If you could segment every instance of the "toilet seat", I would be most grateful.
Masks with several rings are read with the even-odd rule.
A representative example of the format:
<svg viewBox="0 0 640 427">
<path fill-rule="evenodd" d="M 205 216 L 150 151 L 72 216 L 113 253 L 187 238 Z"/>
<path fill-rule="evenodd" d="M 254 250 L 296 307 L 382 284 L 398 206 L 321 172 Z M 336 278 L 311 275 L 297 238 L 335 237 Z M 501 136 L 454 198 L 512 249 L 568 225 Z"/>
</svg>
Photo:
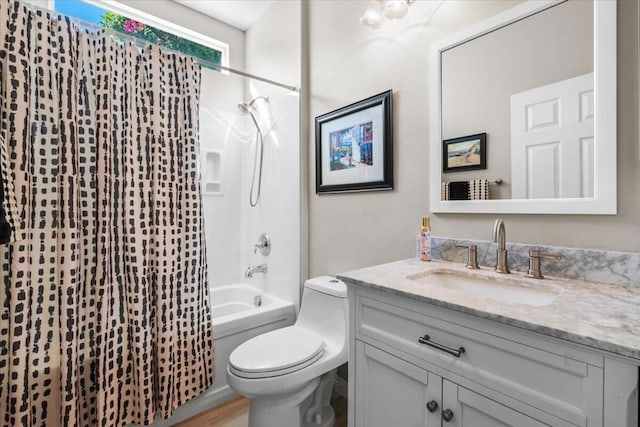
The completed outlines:
<svg viewBox="0 0 640 427">
<path fill-rule="evenodd" d="M 242 344 L 233 351 L 229 358 L 229 369 L 231 373 L 243 378 L 268 378 L 283 375 L 300 370 L 314 363 L 324 355 L 324 339 L 315 332 L 296 326 L 292 326 L 264 334 L 253 338 Z"/>
</svg>

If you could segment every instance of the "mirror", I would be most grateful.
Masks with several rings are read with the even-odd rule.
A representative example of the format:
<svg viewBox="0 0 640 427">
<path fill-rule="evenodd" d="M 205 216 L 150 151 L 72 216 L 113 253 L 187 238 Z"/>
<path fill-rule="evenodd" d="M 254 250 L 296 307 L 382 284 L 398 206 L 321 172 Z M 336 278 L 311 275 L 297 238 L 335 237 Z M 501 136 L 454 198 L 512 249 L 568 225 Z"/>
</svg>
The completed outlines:
<svg viewBox="0 0 640 427">
<path fill-rule="evenodd" d="M 528 1 L 435 44 L 431 49 L 430 90 L 430 205 L 433 212 L 520 213 L 616 214 L 616 2 L 569 0 L 565 1 Z"/>
</svg>

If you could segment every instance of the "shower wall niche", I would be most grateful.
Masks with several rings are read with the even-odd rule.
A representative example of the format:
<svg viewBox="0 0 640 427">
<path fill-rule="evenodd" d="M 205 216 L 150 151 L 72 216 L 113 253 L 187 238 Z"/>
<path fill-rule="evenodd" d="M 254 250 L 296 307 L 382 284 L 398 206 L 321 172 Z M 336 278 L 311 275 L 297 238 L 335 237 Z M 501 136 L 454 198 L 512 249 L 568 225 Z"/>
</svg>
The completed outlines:
<svg viewBox="0 0 640 427">
<path fill-rule="evenodd" d="M 221 179 L 222 173 L 222 159 L 223 153 L 220 151 L 212 151 L 204 151 L 202 154 L 202 183 L 204 195 L 222 195 L 222 183 Z"/>
</svg>

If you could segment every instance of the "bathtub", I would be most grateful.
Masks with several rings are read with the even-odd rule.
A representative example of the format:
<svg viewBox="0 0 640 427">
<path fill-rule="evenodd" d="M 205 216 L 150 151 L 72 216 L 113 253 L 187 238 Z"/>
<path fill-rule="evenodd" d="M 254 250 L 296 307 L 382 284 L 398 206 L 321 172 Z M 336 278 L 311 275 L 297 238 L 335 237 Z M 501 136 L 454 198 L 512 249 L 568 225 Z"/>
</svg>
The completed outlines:
<svg viewBox="0 0 640 427">
<path fill-rule="evenodd" d="M 227 384 L 226 371 L 230 353 L 239 345 L 248 339 L 266 332 L 294 324 L 294 305 L 274 295 L 266 293 L 251 285 L 242 283 L 210 288 L 214 342 L 215 366 L 215 380 L 213 386 L 175 411 L 172 417 L 167 420 L 156 420 L 152 425 L 156 427 L 168 427 L 219 405 L 236 396 L 232 389 Z"/>
</svg>

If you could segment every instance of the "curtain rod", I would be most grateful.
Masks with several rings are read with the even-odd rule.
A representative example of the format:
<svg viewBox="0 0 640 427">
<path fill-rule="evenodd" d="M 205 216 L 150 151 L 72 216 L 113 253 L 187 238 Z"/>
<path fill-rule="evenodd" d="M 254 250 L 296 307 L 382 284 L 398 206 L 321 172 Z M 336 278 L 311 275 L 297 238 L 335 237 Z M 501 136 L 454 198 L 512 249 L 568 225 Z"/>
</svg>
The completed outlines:
<svg viewBox="0 0 640 427">
<path fill-rule="evenodd" d="M 149 41 L 144 41 L 135 37 L 103 27 L 97 24 L 87 22 L 76 17 L 65 15 L 56 11 L 44 8 L 32 3 L 21 2 L 20 3 L 33 10 L 38 10 L 56 16 L 65 16 L 80 26 L 88 28 L 97 31 L 104 31 L 108 36 L 124 39 L 132 42 L 141 47 L 148 45 L 154 45 L 166 51 L 171 52 L 183 56 L 189 56 L 184 53 L 174 49 L 159 45 Z M 224 66 L 205 59 L 197 58 L 192 56 L 195 61 L 202 67 L 212 68 L 232 73 L 251 79 L 260 81 L 280 87 L 292 91 L 299 92 L 300 88 L 295 86 L 282 83 L 229 67 Z"/>
</svg>

